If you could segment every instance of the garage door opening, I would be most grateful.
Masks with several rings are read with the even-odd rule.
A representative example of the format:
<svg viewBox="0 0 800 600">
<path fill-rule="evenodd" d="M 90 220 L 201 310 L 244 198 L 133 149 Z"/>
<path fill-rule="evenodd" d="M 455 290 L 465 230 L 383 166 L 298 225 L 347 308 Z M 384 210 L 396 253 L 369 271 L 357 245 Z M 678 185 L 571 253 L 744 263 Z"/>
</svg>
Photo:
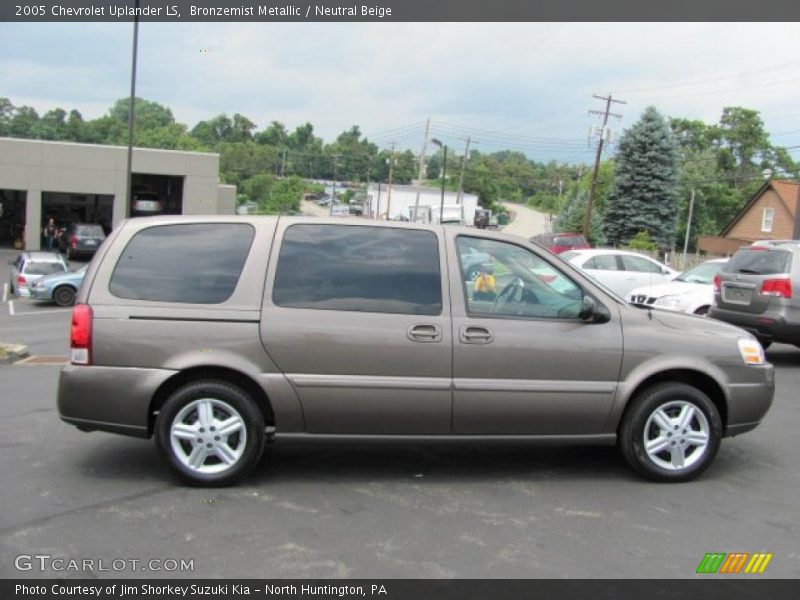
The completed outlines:
<svg viewBox="0 0 800 600">
<path fill-rule="evenodd" d="M 132 177 L 132 194 L 131 205 L 128 209 L 129 216 L 149 216 L 161 214 L 181 214 L 183 209 L 183 177 L 134 173 Z"/>
<path fill-rule="evenodd" d="M 18 190 L 0 190 L 0 247 L 22 249 L 25 247 L 24 233 L 26 218 L 26 192 Z"/>
<path fill-rule="evenodd" d="M 107 235 L 111 230 L 113 205 L 113 196 L 96 194 L 74 194 L 58 192 L 42 192 L 42 205 L 40 231 L 41 232 L 50 218 L 54 219 L 56 227 L 63 230 L 72 223 L 99 224 Z M 41 248 L 46 246 L 42 235 Z"/>
</svg>

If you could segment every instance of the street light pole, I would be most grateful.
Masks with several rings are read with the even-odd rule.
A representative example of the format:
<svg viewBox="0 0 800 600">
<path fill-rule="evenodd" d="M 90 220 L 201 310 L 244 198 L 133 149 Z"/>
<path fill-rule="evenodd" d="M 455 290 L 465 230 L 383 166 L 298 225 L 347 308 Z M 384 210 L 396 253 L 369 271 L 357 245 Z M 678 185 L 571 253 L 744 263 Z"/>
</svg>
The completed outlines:
<svg viewBox="0 0 800 600">
<path fill-rule="evenodd" d="M 132 205 L 132 153 L 134 137 L 135 94 L 137 62 L 138 44 L 139 9 L 140 5 L 140 0 L 135 0 L 134 30 L 133 35 L 131 76 L 131 86 L 129 102 L 128 131 L 128 145 L 127 160 L 126 183 L 126 191 L 127 207 L 125 211 L 124 216 L 128 215 Z"/>
<path fill-rule="evenodd" d="M 443 164 L 442 171 L 441 190 L 440 213 L 440 225 L 443 220 L 443 215 L 445 192 L 445 180 L 446 176 L 447 156 L 447 145 L 443 144 L 440 140 L 434 138 L 431 142 L 443 149 Z"/>
</svg>

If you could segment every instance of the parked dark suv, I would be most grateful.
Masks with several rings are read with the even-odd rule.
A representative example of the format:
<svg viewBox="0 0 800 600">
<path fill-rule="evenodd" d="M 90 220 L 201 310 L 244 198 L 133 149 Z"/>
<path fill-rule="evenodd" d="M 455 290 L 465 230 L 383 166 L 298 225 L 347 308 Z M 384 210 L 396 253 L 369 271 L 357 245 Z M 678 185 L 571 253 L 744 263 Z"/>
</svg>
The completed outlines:
<svg viewBox="0 0 800 600">
<path fill-rule="evenodd" d="M 71 364 L 61 371 L 57 403 L 61 418 L 83 430 L 102 430 L 155 439 L 157 447 L 174 473 L 195 484 L 220 485 L 235 482 L 259 462 L 266 438 L 352 438 L 515 440 L 619 445 L 626 460 L 637 471 L 655 480 L 684 481 L 696 476 L 712 463 L 722 438 L 755 428 L 768 410 L 774 393 L 773 370 L 753 336 L 727 324 L 673 312 L 635 308 L 595 284 L 588 276 L 541 248 L 512 236 L 466 228 L 302 217 L 159 217 L 123 221 L 89 266 L 71 320 Z M 471 256 L 486 261 L 486 275 L 470 281 Z"/>
<path fill-rule="evenodd" d="M 68 259 L 80 256 L 89 257 L 93 256 L 106 237 L 102 226 L 98 224 L 71 223 L 64 231 L 59 239 L 59 245 L 61 252 L 65 254 Z"/>
<path fill-rule="evenodd" d="M 773 342 L 782 342 L 800 346 L 800 241 L 755 245 L 740 249 L 722 268 L 714 279 L 714 305 L 709 312 L 709 316 L 737 325 L 751 332 L 766 347 Z"/>
</svg>

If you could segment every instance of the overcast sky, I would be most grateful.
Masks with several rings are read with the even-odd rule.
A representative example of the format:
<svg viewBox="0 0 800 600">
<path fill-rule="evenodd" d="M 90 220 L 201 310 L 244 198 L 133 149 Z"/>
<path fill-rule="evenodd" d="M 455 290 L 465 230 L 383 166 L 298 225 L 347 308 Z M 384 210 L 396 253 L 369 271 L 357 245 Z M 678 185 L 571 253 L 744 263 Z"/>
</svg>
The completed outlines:
<svg viewBox="0 0 800 600">
<path fill-rule="evenodd" d="M 624 115 L 618 127 L 629 127 L 650 103 L 667 115 L 717 122 L 723 106 L 739 105 L 760 110 L 776 144 L 800 146 L 800 40 L 796 24 L 575 24 L 304 23 L 292 24 L 146 23 L 141 25 L 137 95 L 170 106 L 178 120 L 191 126 L 220 112 L 245 114 L 261 127 L 277 119 L 291 128 L 309 120 L 327 141 L 355 123 L 381 146 L 393 141 L 416 149 L 421 143 L 424 119 L 431 117 L 435 135 L 454 145 L 468 134 L 480 141 L 479 149 L 519 148 L 536 160 L 590 160 L 586 140 L 588 129 L 596 121 L 587 110 L 604 108 L 591 94 L 608 92 L 628 102 L 612 109 Z M 78 24 L 0 24 L 0 94 L 16 104 L 31 104 L 42 114 L 53 107 L 78 108 L 87 119 L 102 115 L 115 100 L 128 95 L 132 25 L 112 23 Z"/>
</svg>

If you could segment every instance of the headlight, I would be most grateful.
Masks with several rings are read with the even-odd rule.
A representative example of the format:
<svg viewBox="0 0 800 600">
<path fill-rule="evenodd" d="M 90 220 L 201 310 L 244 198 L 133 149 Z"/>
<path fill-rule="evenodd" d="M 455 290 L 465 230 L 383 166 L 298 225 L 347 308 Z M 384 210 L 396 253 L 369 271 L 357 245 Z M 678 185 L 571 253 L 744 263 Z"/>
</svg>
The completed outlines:
<svg viewBox="0 0 800 600">
<path fill-rule="evenodd" d="M 665 295 L 667 296 L 662 296 L 656 299 L 652 305 L 671 310 L 682 310 L 683 306 L 683 302 L 684 298 L 680 295 Z"/>
<path fill-rule="evenodd" d="M 763 365 L 765 362 L 765 358 L 763 349 L 761 345 L 757 340 L 749 338 L 740 338 L 738 341 L 738 345 L 741 356 L 746 365 Z"/>
</svg>

